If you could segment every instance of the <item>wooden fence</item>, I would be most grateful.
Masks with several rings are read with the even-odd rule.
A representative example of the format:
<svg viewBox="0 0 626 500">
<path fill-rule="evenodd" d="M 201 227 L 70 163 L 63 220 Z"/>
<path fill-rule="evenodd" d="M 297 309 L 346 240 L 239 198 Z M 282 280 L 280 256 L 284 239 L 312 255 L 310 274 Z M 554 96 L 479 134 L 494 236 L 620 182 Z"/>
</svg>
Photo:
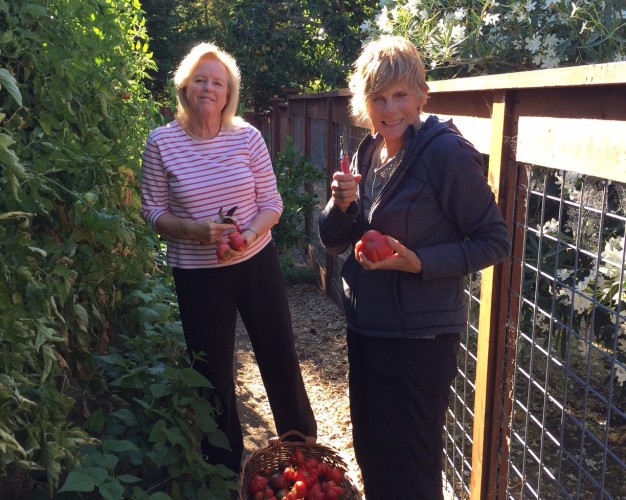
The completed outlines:
<svg viewBox="0 0 626 500">
<path fill-rule="evenodd" d="M 626 280 L 624 269 L 626 218 L 626 62 L 433 82 L 425 112 L 452 119 L 459 129 L 488 158 L 486 174 L 511 231 L 513 250 L 507 261 L 468 278 L 469 319 L 459 360 L 459 372 L 446 425 L 446 475 L 457 498 L 626 498 Z M 349 153 L 353 153 L 369 125 L 357 122 L 348 114 L 349 92 L 341 91 L 310 95 L 290 95 L 286 100 L 276 100 L 272 111 L 263 117 L 250 117 L 269 139 L 272 155 L 280 152 L 290 135 L 298 149 L 325 173 L 325 180 L 314 187 L 321 208 L 329 197 L 329 181 L 339 162 L 339 138 L 344 137 Z M 338 301 L 340 268 L 346 256 L 332 258 L 326 255 L 317 238 L 317 213 L 308 224 L 311 240 L 307 253 L 310 263 L 319 270 L 321 286 Z"/>
</svg>

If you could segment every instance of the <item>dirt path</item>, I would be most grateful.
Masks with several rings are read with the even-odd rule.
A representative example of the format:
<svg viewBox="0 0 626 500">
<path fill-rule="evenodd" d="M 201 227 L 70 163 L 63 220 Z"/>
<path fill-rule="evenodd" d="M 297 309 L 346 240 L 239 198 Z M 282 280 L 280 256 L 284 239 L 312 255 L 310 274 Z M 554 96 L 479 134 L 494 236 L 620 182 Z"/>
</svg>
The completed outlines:
<svg viewBox="0 0 626 500">
<path fill-rule="evenodd" d="M 288 285 L 288 296 L 291 309 L 297 349 L 305 383 L 318 423 L 318 443 L 328 446 L 337 451 L 347 464 L 353 482 L 361 489 L 361 483 L 353 452 L 348 399 L 347 370 L 347 352 L 345 340 L 345 324 L 343 314 L 331 298 L 312 284 Z M 267 445 L 269 440 L 276 433 L 265 391 L 248 338 L 240 322 L 237 332 L 237 389 L 240 413 L 244 430 L 246 452 L 251 453 Z"/>
</svg>

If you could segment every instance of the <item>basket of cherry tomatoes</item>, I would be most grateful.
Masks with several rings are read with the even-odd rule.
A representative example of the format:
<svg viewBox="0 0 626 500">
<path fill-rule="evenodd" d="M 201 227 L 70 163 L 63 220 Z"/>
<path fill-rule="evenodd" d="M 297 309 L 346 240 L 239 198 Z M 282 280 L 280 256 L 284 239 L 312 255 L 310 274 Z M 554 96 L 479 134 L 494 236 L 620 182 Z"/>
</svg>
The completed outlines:
<svg viewBox="0 0 626 500">
<path fill-rule="evenodd" d="M 348 476 L 346 463 L 332 448 L 316 443 L 315 438 L 306 437 L 297 431 L 290 431 L 277 438 L 272 438 L 267 446 L 258 450 L 248 457 L 242 465 L 239 500 L 332 500 L 336 499 L 347 500 L 361 500 L 362 496 Z"/>
</svg>

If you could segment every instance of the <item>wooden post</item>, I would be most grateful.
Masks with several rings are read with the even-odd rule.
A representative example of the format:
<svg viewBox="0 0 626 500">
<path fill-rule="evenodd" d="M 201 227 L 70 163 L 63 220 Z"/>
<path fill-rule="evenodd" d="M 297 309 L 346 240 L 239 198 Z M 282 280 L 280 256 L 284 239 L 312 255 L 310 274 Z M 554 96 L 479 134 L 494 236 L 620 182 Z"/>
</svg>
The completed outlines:
<svg viewBox="0 0 626 500">
<path fill-rule="evenodd" d="M 503 399 L 511 396 L 500 392 L 503 382 L 503 363 L 506 341 L 506 329 L 507 293 L 509 281 L 507 270 L 510 266 L 510 258 L 504 262 L 488 268 L 482 271 L 480 299 L 479 328 L 477 352 L 472 459 L 472 473 L 470 481 L 470 498 L 475 499 L 494 498 L 497 494 L 497 486 L 506 476 L 506 456 L 502 470 L 498 452 Z M 514 192 L 510 188 L 508 169 L 515 162 L 511 139 L 514 133 L 513 106 L 514 91 L 497 91 L 494 96 L 491 121 L 492 125 L 488 179 L 499 205 L 510 228 L 512 224 Z"/>
</svg>

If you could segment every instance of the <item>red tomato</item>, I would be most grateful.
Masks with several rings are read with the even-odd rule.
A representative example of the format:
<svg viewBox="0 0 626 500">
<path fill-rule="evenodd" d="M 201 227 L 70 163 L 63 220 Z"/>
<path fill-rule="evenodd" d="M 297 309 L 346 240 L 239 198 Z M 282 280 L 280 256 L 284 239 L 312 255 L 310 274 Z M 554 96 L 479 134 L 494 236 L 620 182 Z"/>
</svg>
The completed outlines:
<svg viewBox="0 0 626 500">
<path fill-rule="evenodd" d="M 329 469 L 327 475 L 328 480 L 334 481 L 337 484 L 341 484 L 343 480 L 343 471 L 340 469 L 336 467 L 329 467 Z"/>
<path fill-rule="evenodd" d="M 390 245 L 387 242 L 384 235 L 378 231 L 372 229 L 365 232 L 360 241 L 355 244 L 355 254 L 361 252 L 370 262 L 377 262 L 385 259 L 392 255 L 394 252 Z"/>
<path fill-rule="evenodd" d="M 255 493 L 253 497 L 254 500 L 265 500 L 265 492 L 263 491 L 259 491 Z"/>
<path fill-rule="evenodd" d="M 309 471 L 305 468 L 298 468 L 300 469 L 296 469 L 295 478 L 296 478 L 296 482 L 300 481 L 305 483 L 307 487 L 307 488 L 311 486 L 313 482 L 313 480 Z"/>
<path fill-rule="evenodd" d="M 294 466 L 299 467 L 303 465 L 305 463 L 305 459 L 304 454 L 301 449 L 296 449 L 291 455 L 291 462 Z"/>
<path fill-rule="evenodd" d="M 319 463 L 318 468 L 319 477 L 326 477 L 327 473 L 329 469 L 329 464 L 323 461 Z"/>
<path fill-rule="evenodd" d="M 270 486 L 275 490 L 279 490 L 287 488 L 288 484 L 287 480 L 284 475 L 278 472 L 274 472 L 271 476 L 269 482 Z"/>
<path fill-rule="evenodd" d="M 303 499 L 305 496 L 307 492 L 307 486 L 304 481 L 297 480 L 299 481 L 296 481 L 293 487 L 292 491 L 294 491 L 296 495 L 296 499 Z"/>
<path fill-rule="evenodd" d="M 239 232 L 235 231 L 236 232 L 229 233 L 229 238 L 231 247 L 235 250 L 240 251 L 246 248 L 247 244 L 245 239 Z"/>
<path fill-rule="evenodd" d="M 286 467 L 283 472 L 283 475 L 286 480 L 290 483 L 294 483 L 296 480 L 295 476 L 296 472 L 294 468 L 290 467 Z"/>
<path fill-rule="evenodd" d="M 305 462 L 305 466 L 309 469 L 316 468 L 319 466 L 319 462 L 316 458 L 312 457 L 310 458 L 308 458 Z"/>
<path fill-rule="evenodd" d="M 267 483 L 267 479 L 259 474 L 256 474 L 250 481 L 248 487 L 249 492 L 254 495 L 258 492 L 262 492 L 265 490 Z"/>
<path fill-rule="evenodd" d="M 228 260 L 232 257 L 231 248 L 227 243 L 220 243 L 217 247 L 217 255 L 218 259 L 224 261 Z"/>
</svg>

